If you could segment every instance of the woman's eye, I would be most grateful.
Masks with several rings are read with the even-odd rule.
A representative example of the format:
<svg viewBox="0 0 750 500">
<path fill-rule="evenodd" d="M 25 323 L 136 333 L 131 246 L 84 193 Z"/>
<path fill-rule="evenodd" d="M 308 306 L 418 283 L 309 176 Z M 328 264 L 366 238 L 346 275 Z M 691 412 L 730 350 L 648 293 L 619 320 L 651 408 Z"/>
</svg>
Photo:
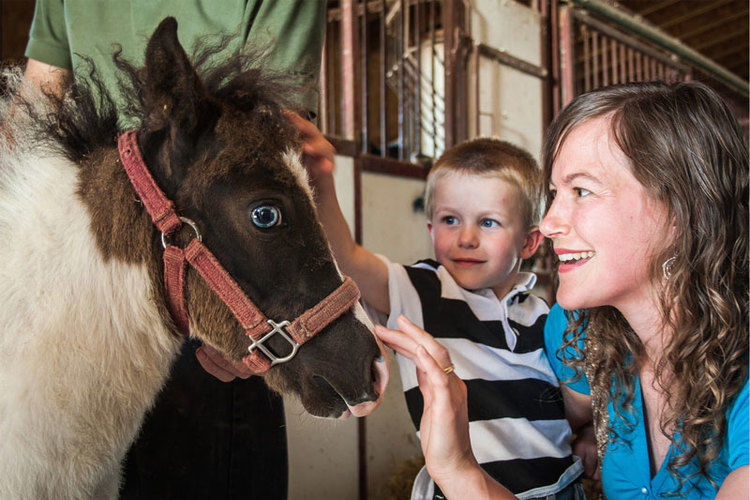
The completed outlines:
<svg viewBox="0 0 750 500">
<path fill-rule="evenodd" d="M 268 205 L 263 205 L 253 208 L 251 214 L 252 221 L 257 227 L 265 229 L 281 224 L 282 218 L 281 212 L 277 207 Z"/>
<path fill-rule="evenodd" d="M 584 197 L 592 193 L 588 190 L 583 188 L 573 188 L 573 190 L 579 198 L 580 197 Z"/>
</svg>

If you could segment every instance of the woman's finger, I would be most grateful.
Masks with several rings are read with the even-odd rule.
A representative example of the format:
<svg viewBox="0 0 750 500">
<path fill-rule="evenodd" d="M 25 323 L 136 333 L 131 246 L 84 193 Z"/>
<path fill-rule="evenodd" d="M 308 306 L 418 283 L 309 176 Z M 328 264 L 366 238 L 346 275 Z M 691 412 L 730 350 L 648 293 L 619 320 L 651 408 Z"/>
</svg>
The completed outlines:
<svg viewBox="0 0 750 500">
<path fill-rule="evenodd" d="M 450 366 L 451 362 L 449 354 L 446 348 L 441 344 L 430 334 L 410 321 L 407 317 L 402 315 L 397 318 L 397 322 L 402 332 L 412 339 L 416 343 L 424 347 L 436 361 L 444 367 Z"/>
<path fill-rule="evenodd" d="M 414 361 L 416 350 L 418 344 L 408 336 L 399 331 L 386 328 L 380 325 L 375 325 L 375 333 L 378 338 L 387 345 L 398 353 Z"/>
</svg>

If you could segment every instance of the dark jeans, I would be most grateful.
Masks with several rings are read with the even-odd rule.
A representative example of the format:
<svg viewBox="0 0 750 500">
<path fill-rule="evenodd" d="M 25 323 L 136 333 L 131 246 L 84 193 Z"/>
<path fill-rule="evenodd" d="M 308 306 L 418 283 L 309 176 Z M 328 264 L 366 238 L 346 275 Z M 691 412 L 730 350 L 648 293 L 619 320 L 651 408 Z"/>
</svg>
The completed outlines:
<svg viewBox="0 0 750 500">
<path fill-rule="evenodd" d="M 122 499 L 285 499 L 287 495 L 288 468 L 285 425 L 282 398 L 267 389 L 260 377 L 224 383 L 205 372 L 193 354 L 199 343 L 186 342 L 166 386 L 159 396 L 155 406 L 147 415 L 138 438 L 129 451 L 123 470 L 123 482 L 120 493 Z"/>
</svg>

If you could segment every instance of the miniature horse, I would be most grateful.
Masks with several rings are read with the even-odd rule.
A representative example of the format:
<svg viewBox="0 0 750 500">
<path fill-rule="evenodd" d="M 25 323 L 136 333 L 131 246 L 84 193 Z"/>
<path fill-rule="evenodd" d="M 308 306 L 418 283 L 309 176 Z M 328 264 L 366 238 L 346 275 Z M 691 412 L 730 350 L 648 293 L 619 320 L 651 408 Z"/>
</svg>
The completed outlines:
<svg viewBox="0 0 750 500">
<path fill-rule="evenodd" d="M 116 143 L 117 121 L 113 104 L 92 72 L 93 92 L 77 81 L 64 99 L 34 94 L 17 71 L 5 73 L 13 96 L 5 99 L 0 149 L 0 363 L 0 498 L 108 498 L 117 497 L 121 461 L 164 382 L 182 341 L 164 291 L 161 238 L 124 171 Z M 115 57 L 131 88 L 130 107 L 137 107 L 142 124 L 135 137 L 144 161 L 156 183 L 184 217 L 191 219 L 208 247 L 246 295 L 270 319 L 291 321 L 343 284 L 314 211 L 311 192 L 300 159 L 297 135 L 285 116 L 278 95 L 285 87 L 235 56 L 219 67 L 193 67 L 176 38 L 177 23 L 169 17 L 159 26 L 148 43 L 144 68 L 136 69 Z M 387 381 L 387 369 L 362 308 L 357 303 L 304 344 L 290 361 L 273 366 L 263 375 L 271 388 L 298 395 L 310 414 L 327 417 L 367 414 L 376 407 Z M 190 333 L 236 360 L 246 357 L 251 341 L 230 310 L 191 267 L 184 278 Z M 283 356 L 290 348 L 277 334 L 265 346 Z M 181 231 L 174 240 L 187 238 Z"/>
</svg>

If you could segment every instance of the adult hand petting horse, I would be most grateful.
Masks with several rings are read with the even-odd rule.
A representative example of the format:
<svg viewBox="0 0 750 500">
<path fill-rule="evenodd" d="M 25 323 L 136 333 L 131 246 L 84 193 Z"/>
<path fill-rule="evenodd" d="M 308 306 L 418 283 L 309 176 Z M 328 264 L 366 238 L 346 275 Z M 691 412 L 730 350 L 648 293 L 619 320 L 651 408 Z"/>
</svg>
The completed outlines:
<svg viewBox="0 0 750 500">
<path fill-rule="evenodd" d="M 231 360 L 219 351 L 207 344 L 204 344 L 196 350 L 196 357 L 204 370 L 223 382 L 230 382 L 236 378 L 247 379 L 254 373 L 242 362 L 235 362 Z"/>
<path fill-rule="evenodd" d="M 419 387 L 424 399 L 424 408 L 419 430 L 421 444 L 429 474 L 448 498 L 515 498 L 512 494 L 490 478 L 479 465 L 472 451 L 469 432 L 466 385 L 453 370 L 453 366 L 447 350 L 427 332 L 410 321 L 403 315 L 396 320 L 401 331 L 388 329 L 379 325 L 375 327 L 375 333 L 382 342 L 415 363 Z M 463 485 L 483 484 L 482 489 L 466 489 Z M 455 481 L 456 476 L 464 480 L 461 484 Z M 443 479 L 451 479 L 451 484 Z"/>
</svg>

